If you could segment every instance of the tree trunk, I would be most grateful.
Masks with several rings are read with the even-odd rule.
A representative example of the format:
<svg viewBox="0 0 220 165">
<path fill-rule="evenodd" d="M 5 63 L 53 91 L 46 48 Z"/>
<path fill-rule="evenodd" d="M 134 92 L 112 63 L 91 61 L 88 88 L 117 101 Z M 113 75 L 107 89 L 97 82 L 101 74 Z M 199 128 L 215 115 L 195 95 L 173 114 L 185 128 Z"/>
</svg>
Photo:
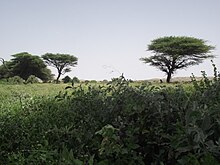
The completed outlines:
<svg viewBox="0 0 220 165">
<path fill-rule="evenodd" d="M 58 75 L 56 81 L 57 85 L 59 83 L 59 79 L 61 75 L 61 73 L 58 73 Z"/>
<path fill-rule="evenodd" d="M 167 77 L 166 82 L 169 83 L 170 83 L 171 77 L 172 75 L 172 71 L 170 69 L 168 73 L 167 72 Z"/>
</svg>

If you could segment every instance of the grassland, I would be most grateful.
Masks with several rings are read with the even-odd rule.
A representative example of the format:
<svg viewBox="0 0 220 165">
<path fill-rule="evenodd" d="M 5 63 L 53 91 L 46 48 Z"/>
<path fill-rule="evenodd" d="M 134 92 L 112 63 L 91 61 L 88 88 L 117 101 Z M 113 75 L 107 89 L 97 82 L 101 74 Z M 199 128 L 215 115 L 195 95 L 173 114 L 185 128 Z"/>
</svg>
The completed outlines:
<svg viewBox="0 0 220 165">
<path fill-rule="evenodd" d="M 62 84 L 44 83 L 39 83 L 37 84 L 24 84 L 16 85 L 4 84 L 0 84 L 0 87 L 1 99 L 7 99 L 11 98 L 16 95 L 23 94 L 25 94 L 33 96 L 38 96 L 45 95 L 43 96 L 49 95 L 47 96 L 57 94 L 58 92 L 64 89 L 67 85 L 66 84 Z"/>
<path fill-rule="evenodd" d="M 53 164 L 66 165 L 71 164 L 82 165 L 87 164 L 91 165 L 126 164 L 205 164 L 220 164 L 220 113 L 219 109 L 220 105 L 220 77 L 213 80 L 205 78 L 199 82 L 195 81 L 190 84 L 151 84 L 148 82 L 130 82 L 122 77 L 107 84 L 79 84 L 73 87 L 66 89 L 67 84 L 37 84 L 15 85 L 0 84 L 0 164 L 17 164 L 21 165 L 26 164 Z"/>
<path fill-rule="evenodd" d="M 68 85 L 62 84 L 48 84 L 44 83 L 46 84 L 24 84 L 16 85 L 4 84 L 0 84 L 0 112 L 11 111 L 16 108 L 21 106 L 23 102 L 25 102 L 34 98 L 37 99 L 37 98 L 54 97 L 60 92 L 58 91 L 64 90 L 64 88 Z"/>
</svg>

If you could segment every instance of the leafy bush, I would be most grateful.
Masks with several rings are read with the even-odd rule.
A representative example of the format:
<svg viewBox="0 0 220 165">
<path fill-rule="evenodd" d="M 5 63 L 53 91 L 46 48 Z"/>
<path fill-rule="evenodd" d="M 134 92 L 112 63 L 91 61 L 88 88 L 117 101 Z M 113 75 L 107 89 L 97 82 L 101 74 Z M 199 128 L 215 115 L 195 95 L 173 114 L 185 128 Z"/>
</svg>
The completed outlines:
<svg viewBox="0 0 220 165">
<path fill-rule="evenodd" d="M 12 84 L 22 84 L 26 81 L 25 80 L 18 76 L 13 76 L 15 77 L 10 77 L 8 80 L 9 83 Z"/>
<path fill-rule="evenodd" d="M 103 84 L 107 84 L 108 82 L 109 81 L 105 79 L 101 81 Z"/>
<path fill-rule="evenodd" d="M 0 80 L 0 84 L 7 84 L 8 82 L 9 81 L 5 78 L 1 79 Z"/>
<path fill-rule="evenodd" d="M 31 83 L 31 84 L 35 83 L 39 83 L 39 82 L 38 78 L 34 75 L 30 75 L 26 81 L 26 83 Z"/>
<path fill-rule="evenodd" d="M 71 82 L 71 78 L 68 76 L 66 76 L 62 79 L 64 83 L 70 83 Z"/>
<path fill-rule="evenodd" d="M 72 80 L 73 83 L 80 83 L 80 81 L 77 77 L 73 77 Z"/>
<path fill-rule="evenodd" d="M 191 164 L 220 164 L 220 113 L 219 109 L 220 105 L 220 77 L 216 76 L 213 80 L 208 80 L 203 72 L 204 79 L 198 82 L 193 80 L 193 88 L 184 88 L 182 85 L 165 87 L 166 86 L 154 86 L 150 84 L 144 84 L 134 87 L 123 76 L 110 82 L 106 86 L 89 85 L 69 86 L 66 90 L 61 92 L 54 98 L 30 98 L 23 101 L 21 107 L 0 115 L 0 139 L 1 143 L 0 148 L 0 164 L 5 164 L 21 162 L 20 164 L 96 164 L 100 165 L 105 164 L 178 164 L 182 165 Z"/>
<path fill-rule="evenodd" d="M 95 80 L 90 80 L 90 83 L 97 83 L 97 81 Z"/>
</svg>

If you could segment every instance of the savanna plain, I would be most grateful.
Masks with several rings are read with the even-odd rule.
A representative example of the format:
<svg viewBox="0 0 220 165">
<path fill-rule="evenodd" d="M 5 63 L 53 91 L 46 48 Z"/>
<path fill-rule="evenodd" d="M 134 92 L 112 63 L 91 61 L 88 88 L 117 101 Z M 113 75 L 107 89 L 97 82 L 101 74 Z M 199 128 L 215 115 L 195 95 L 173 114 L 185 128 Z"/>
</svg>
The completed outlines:
<svg viewBox="0 0 220 165">
<path fill-rule="evenodd" d="M 139 82 L 133 82 L 123 77 L 116 78 L 111 81 L 103 83 L 99 82 L 93 83 L 87 82 L 62 84 L 44 83 L 14 84 L 0 83 L 0 164 L 14 164 L 19 165 L 28 164 L 51 165 L 55 164 L 64 165 L 95 165 L 150 164 L 154 165 L 159 164 L 178 164 L 182 165 L 191 164 L 220 164 L 220 78 L 215 69 L 214 78 L 210 79 L 204 74 L 202 79 L 198 81 L 192 77 L 191 81 L 187 83 L 173 83 L 169 85 L 165 83 Z"/>
</svg>

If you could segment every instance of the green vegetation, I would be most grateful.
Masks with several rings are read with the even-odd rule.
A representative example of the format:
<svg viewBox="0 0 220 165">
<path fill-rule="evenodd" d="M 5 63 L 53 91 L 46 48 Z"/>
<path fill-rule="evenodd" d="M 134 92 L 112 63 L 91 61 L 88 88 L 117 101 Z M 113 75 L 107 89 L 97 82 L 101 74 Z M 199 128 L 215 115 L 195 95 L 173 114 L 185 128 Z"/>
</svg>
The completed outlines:
<svg viewBox="0 0 220 165">
<path fill-rule="evenodd" d="M 70 83 L 71 82 L 71 78 L 68 76 L 66 76 L 61 80 L 65 83 Z"/>
<path fill-rule="evenodd" d="M 6 62 L 4 61 L 3 65 L 0 66 L 0 79 L 5 78 L 13 77 L 14 76 L 18 76 L 23 79 L 26 80 L 27 80 L 29 76 L 33 75 L 39 78 L 44 81 L 47 81 L 52 79 L 51 72 L 44 63 L 44 61 L 38 56 L 34 56 L 26 52 L 22 52 L 11 56 L 14 57 L 9 61 Z"/>
<path fill-rule="evenodd" d="M 156 67 L 161 70 L 161 71 L 166 73 L 167 77 L 167 83 L 169 83 L 171 79 L 172 74 L 174 74 L 176 70 L 183 69 L 193 65 L 199 65 L 197 64 L 204 62 L 202 61 L 208 58 L 213 58 L 214 56 L 209 54 L 212 49 L 213 51 L 214 47 L 213 46 L 207 45 L 206 46 L 206 41 L 192 37 L 179 37 L 171 36 L 169 37 L 163 37 L 153 40 L 151 44 L 149 45 L 148 46 L 148 51 L 152 51 L 155 55 L 149 57 L 141 58 L 140 60 L 151 65 Z"/>
<path fill-rule="evenodd" d="M 65 74 L 66 72 L 70 72 L 71 70 L 70 66 L 74 66 L 77 65 L 77 58 L 73 56 L 66 54 L 55 54 L 47 53 L 41 57 L 45 60 L 45 64 L 44 62 L 39 56 L 35 56 L 30 54 L 26 52 L 22 52 L 11 56 L 14 57 L 9 61 L 5 61 L 4 59 L 0 57 L 0 61 L 3 65 L 0 65 L 0 80 L 5 79 L 7 82 L 10 78 L 12 83 L 12 80 L 16 80 L 15 83 L 21 83 L 26 81 L 28 83 L 35 83 L 39 81 L 39 79 L 42 81 L 47 82 L 53 80 L 53 75 L 51 74 L 51 70 L 47 68 L 46 64 L 47 64 L 56 68 L 58 72 L 58 77 L 57 75 L 56 83 L 60 82 L 59 81 L 60 76 Z M 16 81 L 20 78 L 21 81 Z"/>
<path fill-rule="evenodd" d="M 48 65 L 49 65 L 56 68 L 58 73 L 58 75 L 56 79 L 56 83 L 60 82 L 59 81 L 60 76 L 65 74 L 66 73 L 71 71 L 70 65 L 71 66 L 73 67 L 77 65 L 78 58 L 72 55 L 66 54 L 56 54 L 48 53 L 42 56 L 42 57 Z"/>
<path fill-rule="evenodd" d="M 133 85 L 123 77 L 114 80 L 105 85 L 92 84 L 85 85 L 71 86 L 56 84 L 0 85 L 1 98 L 0 121 L 0 164 L 34 164 L 85 165 L 83 164 L 96 165 L 129 164 L 133 165 L 140 164 L 178 164 L 182 165 L 195 164 L 220 164 L 220 113 L 219 109 L 220 105 L 220 79 L 214 66 L 215 72 L 215 76 L 213 80 L 209 80 L 203 71 L 204 79 L 198 82 L 193 79 L 191 88 L 186 88 L 182 85 L 156 86 L 146 83 Z"/>
<path fill-rule="evenodd" d="M 199 39 L 192 37 L 170 36 L 168 37 L 163 37 L 153 40 L 151 44 L 148 47 L 148 51 L 152 51 L 155 55 L 149 57 L 141 58 L 139 59 L 142 61 L 156 67 L 162 71 L 166 73 L 167 77 L 166 82 L 170 83 L 172 75 L 178 70 L 186 68 L 193 65 L 197 65 L 201 63 L 206 59 L 215 57 L 209 53 L 215 48 L 213 46 L 207 45 L 205 40 Z M 41 58 L 38 56 L 34 56 L 26 52 L 22 52 L 11 56 L 14 58 L 9 61 L 6 61 L 0 57 L 0 61 L 3 65 L 0 65 L 0 79 L 7 79 L 16 76 L 18 76 L 25 80 L 32 75 L 46 82 L 52 81 L 54 75 L 51 74 L 51 70 L 46 67 L 45 63 L 57 69 L 57 79 L 53 82 L 59 83 L 60 76 L 66 73 L 71 71 L 71 67 L 75 67 L 78 62 L 78 58 L 72 55 L 59 53 L 55 54 L 51 53 L 47 53 L 41 56 Z M 69 82 L 71 79 L 64 79 L 64 82 Z"/>
<path fill-rule="evenodd" d="M 71 79 L 68 75 L 62 79 L 65 84 L 39 83 L 42 79 L 45 82 L 52 79 L 51 73 L 44 63 L 57 68 L 58 75 L 55 81 L 58 83 L 60 76 L 70 71 L 69 67 L 77 64 L 77 58 L 67 54 L 46 54 L 42 56 L 43 60 L 26 52 L 13 55 L 13 60 L 7 61 L 1 58 L 0 77 L 0 164 L 23 165 L 120 165 L 126 164 L 131 165 L 159 164 L 180 165 L 197 164 L 195 165 L 220 164 L 220 77 L 214 64 L 214 77 L 210 80 L 205 72 L 201 72 L 203 77 L 199 82 L 193 75 L 190 83 L 169 83 L 172 75 L 176 70 L 200 63 L 205 59 L 214 56 L 206 54 L 214 47 L 205 45 L 205 41 L 189 37 L 165 37 L 154 40 L 148 49 L 157 54 L 153 56 L 140 59 L 167 73 L 167 84 L 161 81 L 156 83 L 147 81 L 135 82 L 131 80 L 127 80 L 122 76 L 108 81 L 98 82 L 94 80 L 80 81 L 76 76 Z"/>
<path fill-rule="evenodd" d="M 80 83 L 80 81 L 77 77 L 73 77 L 72 80 L 73 83 Z"/>
</svg>

